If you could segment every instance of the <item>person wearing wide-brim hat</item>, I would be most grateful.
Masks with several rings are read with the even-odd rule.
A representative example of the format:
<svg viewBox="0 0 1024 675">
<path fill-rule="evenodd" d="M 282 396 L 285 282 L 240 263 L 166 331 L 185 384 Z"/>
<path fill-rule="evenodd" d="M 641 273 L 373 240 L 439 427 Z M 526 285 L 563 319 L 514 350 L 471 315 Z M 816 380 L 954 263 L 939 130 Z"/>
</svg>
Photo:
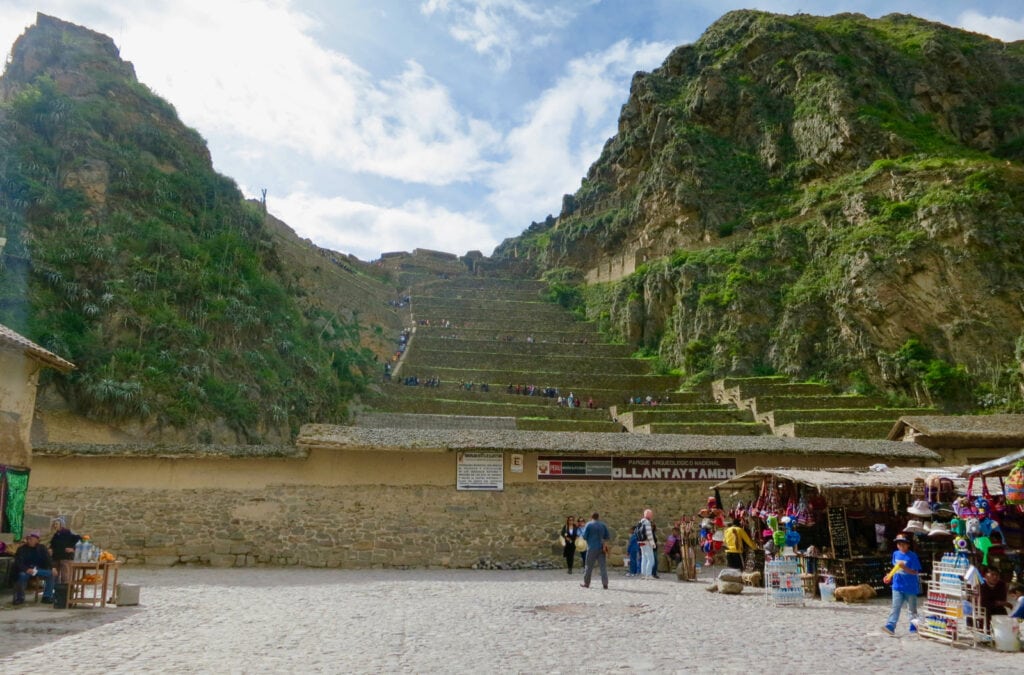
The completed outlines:
<svg viewBox="0 0 1024 675">
<path fill-rule="evenodd" d="M 917 632 L 916 623 L 918 619 L 917 604 L 917 597 L 919 593 L 919 575 L 922 569 L 918 556 L 910 550 L 911 538 L 907 533 L 901 532 L 893 540 L 898 550 L 893 552 L 892 559 L 893 569 L 886 578 L 892 585 L 892 609 L 883 630 L 890 635 L 895 635 L 895 631 L 903 604 L 907 604 L 910 623 L 909 632 L 913 634 Z"/>
</svg>

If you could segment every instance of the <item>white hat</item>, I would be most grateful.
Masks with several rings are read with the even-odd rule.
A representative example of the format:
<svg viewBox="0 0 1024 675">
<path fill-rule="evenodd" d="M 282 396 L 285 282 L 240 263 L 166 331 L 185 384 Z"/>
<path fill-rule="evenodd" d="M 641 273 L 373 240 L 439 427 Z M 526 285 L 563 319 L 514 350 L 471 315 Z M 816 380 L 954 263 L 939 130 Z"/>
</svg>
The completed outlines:
<svg viewBox="0 0 1024 675">
<path fill-rule="evenodd" d="M 947 523 L 941 522 L 932 523 L 930 531 L 928 532 L 928 536 L 935 538 L 953 536 Z"/>
<path fill-rule="evenodd" d="M 903 528 L 904 531 L 916 534 L 926 534 L 930 531 L 921 520 L 909 520 L 905 528 Z"/>
<path fill-rule="evenodd" d="M 933 515 L 933 511 L 927 501 L 919 500 L 913 503 L 906 511 L 911 514 L 925 517 L 929 517 Z"/>
</svg>

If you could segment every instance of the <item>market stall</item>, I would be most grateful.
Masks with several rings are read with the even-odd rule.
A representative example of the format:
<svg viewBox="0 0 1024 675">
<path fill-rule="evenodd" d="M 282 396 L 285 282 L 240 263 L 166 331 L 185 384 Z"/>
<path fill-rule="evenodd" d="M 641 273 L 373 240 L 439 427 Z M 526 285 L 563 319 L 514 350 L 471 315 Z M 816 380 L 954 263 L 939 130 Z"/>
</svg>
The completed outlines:
<svg viewBox="0 0 1024 675">
<path fill-rule="evenodd" d="M 890 592 L 883 580 L 891 565 L 892 539 L 900 532 L 909 531 L 915 534 L 915 548 L 928 574 L 934 556 L 951 549 L 952 535 L 940 516 L 927 506 L 925 490 L 942 487 L 944 499 L 952 502 L 957 495 L 966 493 L 968 479 L 963 476 L 963 468 L 922 468 L 877 466 L 873 469 L 822 469 L 756 468 L 716 485 L 734 515 L 739 515 L 762 545 L 784 525 L 789 536 L 778 539 L 787 545 L 776 551 L 776 555 L 797 558 L 807 579 L 830 577 L 840 586 L 867 583 L 880 594 Z M 808 590 L 815 590 L 818 583 L 811 583 Z"/>
<path fill-rule="evenodd" d="M 982 551 L 971 541 L 977 564 L 984 564 L 997 568 L 1005 580 L 1024 580 L 1020 553 L 1024 550 L 1024 490 L 1020 485 L 1020 477 L 1024 477 L 1024 449 L 994 460 L 969 467 L 963 472 L 963 476 L 972 484 L 972 491 L 981 497 L 981 503 L 970 504 L 979 520 L 978 525 L 979 532 L 988 536 L 989 542 L 982 541 Z M 985 515 L 994 522 L 995 542 L 992 535 L 992 527 L 984 527 Z"/>
</svg>

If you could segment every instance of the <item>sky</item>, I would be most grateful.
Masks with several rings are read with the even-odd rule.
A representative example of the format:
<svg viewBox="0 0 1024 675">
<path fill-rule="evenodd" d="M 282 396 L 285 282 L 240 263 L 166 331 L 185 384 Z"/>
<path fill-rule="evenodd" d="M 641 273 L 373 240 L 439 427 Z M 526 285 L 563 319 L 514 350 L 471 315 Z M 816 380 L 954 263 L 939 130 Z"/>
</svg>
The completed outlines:
<svg viewBox="0 0 1024 675">
<path fill-rule="evenodd" d="M 743 8 L 824 15 L 855 11 L 875 18 L 898 11 L 1011 41 L 1024 39 L 1024 4 L 1018 0 L 799 1 L 657 0 L 67 0 L 0 0 L 0 50 L 7 52 L 40 11 L 111 36 L 144 84 L 174 105 L 184 123 L 198 130 L 208 142 L 216 171 L 234 179 L 247 197 L 259 197 L 265 189 L 268 210 L 315 244 L 369 261 L 386 252 L 424 248 L 460 254 L 476 249 L 488 256 L 497 244 L 560 210 L 562 195 L 575 192 L 606 141 L 613 135 L 635 71 L 656 69 L 675 46 L 694 42 L 722 13 Z"/>
</svg>

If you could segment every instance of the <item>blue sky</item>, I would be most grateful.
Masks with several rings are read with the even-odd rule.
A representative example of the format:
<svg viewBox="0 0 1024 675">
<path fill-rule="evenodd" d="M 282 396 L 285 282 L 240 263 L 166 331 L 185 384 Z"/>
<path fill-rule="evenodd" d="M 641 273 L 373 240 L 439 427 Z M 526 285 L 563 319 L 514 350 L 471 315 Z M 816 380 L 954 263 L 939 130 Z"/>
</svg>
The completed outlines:
<svg viewBox="0 0 1024 675">
<path fill-rule="evenodd" d="M 1018 0 L 849 2 L 610 0 L 31 0 L 1 0 L 0 43 L 7 50 L 40 11 L 111 35 L 142 81 L 175 106 L 183 120 L 207 138 L 216 170 L 234 179 L 249 197 L 266 189 L 269 210 L 316 244 L 372 261 L 386 251 L 427 248 L 459 253 L 477 249 L 489 255 L 496 244 L 560 209 L 562 194 L 574 192 L 606 140 L 612 135 L 634 71 L 656 69 L 674 46 L 692 42 L 724 12 L 739 8 L 818 14 L 857 12 L 876 17 L 899 11 L 1012 41 L 1024 39 L 1024 4 Z"/>
</svg>

